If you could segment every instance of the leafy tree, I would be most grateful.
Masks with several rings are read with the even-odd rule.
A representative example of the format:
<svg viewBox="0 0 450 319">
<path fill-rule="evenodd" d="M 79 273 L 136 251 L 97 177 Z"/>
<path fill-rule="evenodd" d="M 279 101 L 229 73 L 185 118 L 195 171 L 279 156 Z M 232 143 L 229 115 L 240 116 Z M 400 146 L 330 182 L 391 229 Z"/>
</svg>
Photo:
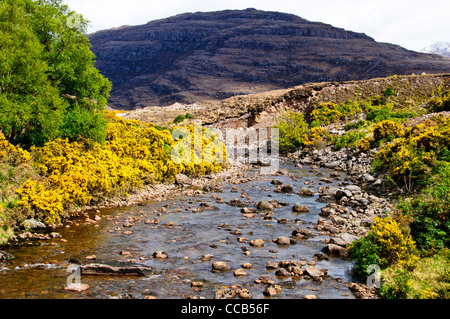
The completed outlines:
<svg viewBox="0 0 450 319">
<path fill-rule="evenodd" d="M 0 129 L 11 142 L 17 144 L 41 146 L 46 142 L 57 137 L 67 137 L 75 139 L 79 136 L 90 137 L 101 142 L 106 134 L 97 131 L 106 128 L 100 115 L 106 105 L 111 87 L 110 82 L 100 74 L 94 66 L 95 56 L 90 50 L 90 43 L 85 34 L 87 21 L 78 15 L 77 24 L 68 24 L 69 19 L 75 15 L 61 0 L 0 0 Z M 89 125 L 78 125 L 88 118 Z M 90 127 L 98 132 L 91 132 Z"/>
</svg>

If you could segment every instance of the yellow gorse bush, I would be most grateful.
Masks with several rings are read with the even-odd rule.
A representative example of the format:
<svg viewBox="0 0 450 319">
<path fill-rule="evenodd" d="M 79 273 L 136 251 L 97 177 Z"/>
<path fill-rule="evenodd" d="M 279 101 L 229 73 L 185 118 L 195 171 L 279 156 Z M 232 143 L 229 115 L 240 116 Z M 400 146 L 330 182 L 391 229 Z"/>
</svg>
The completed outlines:
<svg viewBox="0 0 450 319">
<path fill-rule="evenodd" d="M 59 223 L 65 209 L 73 205 L 82 205 L 90 203 L 93 198 L 99 199 L 112 193 L 125 193 L 144 184 L 167 179 L 174 179 L 177 174 L 182 173 L 197 175 L 219 172 L 227 163 L 216 155 L 226 156 L 225 146 L 214 135 L 205 133 L 203 129 L 197 127 L 197 132 L 201 139 L 198 155 L 194 147 L 187 148 L 192 160 L 179 163 L 173 162 L 171 151 L 180 141 L 175 140 L 168 129 L 161 129 L 152 124 L 146 124 L 133 120 L 125 120 L 118 117 L 111 112 L 106 112 L 105 117 L 109 119 L 106 142 L 101 145 L 90 140 L 82 139 L 76 142 L 70 142 L 66 139 L 56 139 L 48 143 L 43 148 L 31 148 L 35 158 L 35 164 L 43 178 L 41 182 L 29 180 L 16 191 L 19 196 L 18 207 L 26 211 L 39 215 L 49 224 Z M 211 144 L 217 145 L 225 153 L 215 152 L 217 148 L 210 148 Z M 194 125 L 183 129 L 190 133 L 195 131 Z"/>
<path fill-rule="evenodd" d="M 402 125 L 391 120 L 386 120 L 376 124 L 373 128 L 373 136 L 375 141 L 387 140 L 391 140 L 395 138 L 402 137 L 404 134 Z"/>
<path fill-rule="evenodd" d="M 313 144 L 317 141 L 322 140 L 327 137 L 328 131 L 327 129 L 320 127 L 312 127 L 311 130 L 309 134 L 305 134 L 303 137 L 302 142 L 303 140 L 304 145 L 308 146 Z"/>
<path fill-rule="evenodd" d="M 380 247 L 380 267 L 384 268 L 392 264 L 397 263 L 408 268 L 412 268 L 418 263 L 419 257 L 413 253 L 416 248 L 414 240 L 409 236 L 403 234 L 398 223 L 390 217 L 385 218 L 376 218 L 375 222 L 372 226 L 372 230 L 374 234 L 376 244 Z"/>
</svg>

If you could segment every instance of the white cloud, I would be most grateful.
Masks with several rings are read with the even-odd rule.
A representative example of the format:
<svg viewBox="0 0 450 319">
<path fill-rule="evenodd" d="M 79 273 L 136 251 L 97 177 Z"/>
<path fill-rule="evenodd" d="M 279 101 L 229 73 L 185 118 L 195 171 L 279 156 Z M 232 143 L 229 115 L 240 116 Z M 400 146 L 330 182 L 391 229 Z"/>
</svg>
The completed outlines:
<svg viewBox="0 0 450 319">
<path fill-rule="evenodd" d="M 450 10 L 450 0 L 348 0 L 344 1 L 328 0 L 226 0 L 161 0 L 157 1 L 135 0 L 64 0 L 70 7 L 91 21 L 89 32 L 125 25 L 136 25 L 143 24 L 149 21 L 168 17 L 179 13 L 201 11 L 212 11 L 228 9 L 241 9 L 252 7 L 257 9 L 292 13 L 308 20 L 322 22 L 357 32 L 363 32 L 378 41 L 399 44 L 409 49 L 418 50 L 437 41 L 449 41 L 450 21 L 448 17 Z"/>
</svg>

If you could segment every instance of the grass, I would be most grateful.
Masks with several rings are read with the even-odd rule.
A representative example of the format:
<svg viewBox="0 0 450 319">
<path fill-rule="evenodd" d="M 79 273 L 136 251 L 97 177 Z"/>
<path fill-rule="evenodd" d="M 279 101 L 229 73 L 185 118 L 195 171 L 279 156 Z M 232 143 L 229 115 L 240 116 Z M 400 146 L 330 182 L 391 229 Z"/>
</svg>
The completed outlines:
<svg viewBox="0 0 450 319">
<path fill-rule="evenodd" d="M 383 272 L 382 277 L 382 287 L 380 291 L 381 295 L 387 298 L 425 299 L 450 299 L 450 249 L 445 249 L 432 256 L 421 258 L 416 267 L 412 272 L 407 272 L 401 267 L 392 267 Z"/>
</svg>

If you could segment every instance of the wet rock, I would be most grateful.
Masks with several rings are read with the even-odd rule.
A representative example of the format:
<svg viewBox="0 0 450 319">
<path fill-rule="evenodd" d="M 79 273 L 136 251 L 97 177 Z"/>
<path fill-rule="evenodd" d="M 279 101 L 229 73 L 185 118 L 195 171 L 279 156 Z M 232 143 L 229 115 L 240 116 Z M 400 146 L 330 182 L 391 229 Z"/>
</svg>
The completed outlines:
<svg viewBox="0 0 450 319">
<path fill-rule="evenodd" d="M 237 269 L 233 272 L 234 274 L 234 276 L 246 276 L 248 275 L 246 271 L 244 269 L 240 268 L 238 269 Z"/>
<path fill-rule="evenodd" d="M 279 268 L 275 273 L 276 276 L 281 277 L 290 277 L 291 275 L 289 271 L 286 270 L 288 269 L 283 268 Z"/>
<path fill-rule="evenodd" d="M 212 267 L 212 272 L 223 272 L 231 270 L 231 267 L 225 262 L 217 261 L 219 262 L 213 262 Z"/>
<path fill-rule="evenodd" d="M 285 236 L 282 236 L 278 237 L 275 241 L 276 244 L 281 245 L 290 245 L 291 243 L 291 241 L 289 237 Z"/>
<path fill-rule="evenodd" d="M 193 183 L 192 179 L 187 176 L 184 174 L 177 174 L 175 177 L 175 182 L 177 185 L 184 186 L 191 186 Z"/>
<path fill-rule="evenodd" d="M 317 296 L 315 295 L 310 294 L 312 295 L 306 295 L 302 298 L 305 299 L 312 300 L 317 299 Z"/>
<path fill-rule="evenodd" d="M 267 260 L 266 268 L 269 269 L 278 269 L 279 267 L 279 263 L 277 262 L 275 262 L 271 260 L 269 260 L 268 262 Z"/>
<path fill-rule="evenodd" d="M 38 221 L 34 219 L 28 219 L 23 222 L 23 227 L 30 230 L 42 230 L 47 228 L 47 226 L 42 222 Z"/>
<path fill-rule="evenodd" d="M 198 281 L 196 282 L 191 282 L 191 287 L 196 288 L 201 288 L 205 285 L 204 284 L 203 282 L 198 282 Z"/>
<path fill-rule="evenodd" d="M 308 229 L 304 228 L 298 228 L 293 230 L 292 235 L 294 237 L 302 239 L 307 237 L 311 237 L 314 236 L 312 232 Z"/>
<path fill-rule="evenodd" d="M 65 290 L 70 291 L 75 291 L 79 292 L 84 291 L 88 289 L 89 289 L 89 285 L 80 283 L 72 283 L 64 288 Z"/>
<path fill-rule="evenodd" d="M 315 277 L 319 277 L 324 276 L 324 273 L 320 270 L 315 267 L 316 266 L 309 266 L 307 267 L 304 272 L 309 276 L 314 278 Z"/>
<path fill-rule="evenodd" d="M 256 213 L 256 209 L 254 208 L 245 207 L 241 209 L 241 213 L 246 214 L 252 214 Z"/>
<path fill-rule="evenodd" d="M 345 248 L 341 246 L 334 244 L 328 244 L 323 250 L 331 255 L 336 255 L 342 257 L 347 257 L 349 254 L 348 250 Z"/>
<path fill-rule="evenodd" d="M 301 196 L 306 196 L 304 197 L 310 196 L 314 196 L 315 194 L 314 190 L 306 187 L 302 187 L 297 194 Z"/>
<path fill-rule="evenodd" d="M 210 254 L 206 254 L 206 255 L 201 256 L 200 260 L 203 261 L 210 261 L 213 257 L 214 259 L 214 256 Z"/>
<path fill-rule="evenodd" d="M 235 290 L 230 288 L 222 288 L 216 292 L 215 295 L 215 299 L 231 299 L 235 298 L 236 294 Z"/>
<path fill-rule="evenodd" d="M 257 206 L 256 206 L 258 210 L 265 211 L 273 211 L 273 205 L 264 201 L 261 201 L 257 203 Z"/>
<path fill-rule="evenodd" d="M 335 195 L 334 197 L 339 201 L 340 200 L 344 197 L 350 198 L 353 195 L 352 192 L 346 189 L 342 190 L 338 190 Z"/>
<path fill-rule="evenodd" d="M 261 275 L 256 282 L 259 283 L 271 285 L 275 284 L 274 283 L 274 277 L 271 275 Z"/>
<path fill-rule="evenodd" d="M 284 183 L 280 181 L 281 180 L 275 179 L 271 181 L 271 184 L 274 185 L 281 185 Z"/>
<path fill-rule="evenodd" d="M 264 245 L 264 240 L 260 239 L 255 239 L 250 241 L 250 245 L 256 247 L 263 247 Z"/>
<path fill-rule="evenodd" d="M 292 211 L 295 213 L 302 213 L 309 212 L 309 208 L 305 205 L 300 204 L 296 204 L 292 207 Z"/>
<path fill-rule="evenodd" d="M 162 251 L 157 251 L 153 253 L 153 257 L 159 259 L 166 259 L 168 258 L 168 254 L 166 252 Z"/>
<path fill-rule="evenodd" d="M 292 185 L 283 185 L 285 186 L 281 187 L 281 192 L 284 193 L 294 193 L 294 189 L 293 189 Z"/>
<path fill-rule="evenodd" d="M 0 261 L 6 260 L 10 260 L 15 258 L 14 257 L 13 255 L 8 253 L 4 251 L 0 251 Z"/>
<path fill-rule="evenodd" d="M 251 269 L 253 267 L 251 263 L 245 263 L 241 265 L 243 266 L 242 267 L 245 269 Z"/>
<path fill-rule="evenodd" d="M 137 276 L 145 276 L 154 272 L 152 268 L 147 266 L 139 265 L 131 265 L 113 266 L 106 264 L 94 263 L 80 266 L 81 274 L 84 275 L 101 275 L 124 276 L 130 276 L 128 275 Z"/>
<path fill-rule="evenodd" d="M 353 193 L 351 194 L 360 194 L 361 192 L 361 188 L 359 186 L 355 185 L 349 185 L 345 187 L 345 189 L 351 192 Z"/>
<path fill-rule="evenodd" d="M 247 207 L 248 205 L 242 201 L 238 199 L 233 199 L 226 203 L 228 204 L 228 205 L 236 207 Z"/>
<path fill-rule="evenodd" d="M 278 285 L 273 285 L 266 288 L 263 293 L 266 296 L 271 297 L 275 296 L 280 293 L 282 292 L 282 287 Z"/>
</svg>

